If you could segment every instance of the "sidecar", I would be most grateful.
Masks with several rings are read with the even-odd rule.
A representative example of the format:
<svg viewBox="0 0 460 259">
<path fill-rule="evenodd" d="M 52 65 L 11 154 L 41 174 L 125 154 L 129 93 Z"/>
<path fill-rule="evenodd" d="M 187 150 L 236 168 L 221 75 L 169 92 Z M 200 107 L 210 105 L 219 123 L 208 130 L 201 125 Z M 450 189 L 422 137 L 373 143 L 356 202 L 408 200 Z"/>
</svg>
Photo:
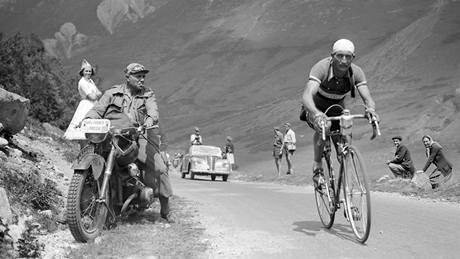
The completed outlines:
<svg viewBox="0 0 460 259">
<path fill-rule="evenodd" d="M 210 175 L 213 182 L 217 176 L 221 176 L 223 181 L 227 181 L 228 177 L 231 172 L 231 167 L 229 162 L 227 159 L 223 159 L 221 150 L 219 147 L 204 145 L 192 145 L 189 149 L 188 153 L 184 155 L 181 165 L 180 171 L 183 179 L 187 174 L 190 175 L 190 179 L 194 179 L 196 175 Z"/>
</svg>

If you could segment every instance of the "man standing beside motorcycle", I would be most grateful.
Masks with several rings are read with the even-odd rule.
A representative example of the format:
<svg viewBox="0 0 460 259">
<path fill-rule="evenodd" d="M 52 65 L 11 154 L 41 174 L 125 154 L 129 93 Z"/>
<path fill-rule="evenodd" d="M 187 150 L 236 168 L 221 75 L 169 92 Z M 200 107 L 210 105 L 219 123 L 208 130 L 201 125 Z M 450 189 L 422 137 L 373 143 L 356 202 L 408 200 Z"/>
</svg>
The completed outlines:
<svg viewBox="0 0 460 259">
<path fill-rule="evenodd" d="M 143 125 L 148 128 L 159 124 L 159 113 L 154 91 L 144 85 L 146 75 L 149 71 L 142 65 L 138 63 L 131 63 L 125 68 L 126 84 L 116 85 L 106 91 L 100 99 L 91 110 L 87 113 L 86 118 L 95 119 L 109 119 L 113 127 L 126 127 Z M 169 178 L 166 151 L 167 145 L 164 134 L 158 129 L 149 129 L 144 136 L 139 138 L 139 152 L 138 159 L 146 165 L 145 172 L 145 184 L 158 192 L 161 207 L 160 211 L 161 217 L 171 223 L 176 221 L 170 210 L 169 203 L 169 199 L 172 195 L 172 189 Z"/>
</svg>

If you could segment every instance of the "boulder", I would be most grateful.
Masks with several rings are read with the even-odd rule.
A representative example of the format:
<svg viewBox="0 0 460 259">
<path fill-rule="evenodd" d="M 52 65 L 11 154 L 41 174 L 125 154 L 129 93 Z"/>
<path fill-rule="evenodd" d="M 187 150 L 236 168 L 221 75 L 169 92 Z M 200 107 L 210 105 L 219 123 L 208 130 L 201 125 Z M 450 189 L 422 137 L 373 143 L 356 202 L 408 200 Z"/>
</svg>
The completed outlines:
<svg viewBox="0 0 460 259">
<path fill-rule="evenodd" d="M 21 131 L 24 127 L 27 119 L 30 102 L 28 99 L 14 93 L 8 91 L 4 89 L 0 88 L 0 121 L 3 125 L 3 131 L 4 131 L 10 134 L 14 134 Z"/>
<path fill-rule="evenodd" d="M 5 189 L 2 187 L 0 187 L 0 205 L 1 203 L 0 210 L 0 217 L 5 220 L 8 224 L 11 224 L 12 222 L 12 214 L 9 202 Z"/>
<path fill-rule="evenodd" d="M 1 137 L 0 138 L 0 148 L 2 148 L 8 145 L 8 141 L 5 139 Z"/>
</svg>

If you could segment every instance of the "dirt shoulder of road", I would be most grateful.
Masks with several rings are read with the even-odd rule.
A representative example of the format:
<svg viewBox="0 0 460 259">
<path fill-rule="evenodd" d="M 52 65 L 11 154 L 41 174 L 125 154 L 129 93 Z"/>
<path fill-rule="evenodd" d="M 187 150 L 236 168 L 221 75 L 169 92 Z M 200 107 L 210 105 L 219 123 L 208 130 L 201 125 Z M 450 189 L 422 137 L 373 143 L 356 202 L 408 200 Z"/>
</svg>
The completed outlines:
<svg viewBox="0 0 460 259">
<path fill-rule="evenodd" d="M 200 258 L 206 251 L 209 245 L 207 240 L 203 238 L 204 228 L 200 223 L 195 207 L 190 201 L 174 196 L 171 202 L 173 210 L 179 222 L 169 224 L 159 217 L 159 204 L 139 215 L 132 216 L 118 223 L 116 229 L 104 231 L 100 237 L 96 238 L 94 243 L 78 245 L 78 248 L 73 249 L 65 256 L 68 258 Z"/>
</svg>

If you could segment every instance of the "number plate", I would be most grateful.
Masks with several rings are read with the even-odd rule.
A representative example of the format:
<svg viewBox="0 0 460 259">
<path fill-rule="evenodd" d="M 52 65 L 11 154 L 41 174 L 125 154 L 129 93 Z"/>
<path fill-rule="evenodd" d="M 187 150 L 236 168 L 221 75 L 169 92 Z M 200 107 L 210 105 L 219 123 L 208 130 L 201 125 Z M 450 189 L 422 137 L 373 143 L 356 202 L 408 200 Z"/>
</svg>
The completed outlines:
<svg viewBox="0 0 460 259">
<path fill-rule="evenodd" d="M 87 133 L 106 133 L 109 131 L 110 127 L 110 120 L 104 119 L 87 119 L 82 122 L 82 127 L 81 125 L 82 132 Z"/>
</svg>

